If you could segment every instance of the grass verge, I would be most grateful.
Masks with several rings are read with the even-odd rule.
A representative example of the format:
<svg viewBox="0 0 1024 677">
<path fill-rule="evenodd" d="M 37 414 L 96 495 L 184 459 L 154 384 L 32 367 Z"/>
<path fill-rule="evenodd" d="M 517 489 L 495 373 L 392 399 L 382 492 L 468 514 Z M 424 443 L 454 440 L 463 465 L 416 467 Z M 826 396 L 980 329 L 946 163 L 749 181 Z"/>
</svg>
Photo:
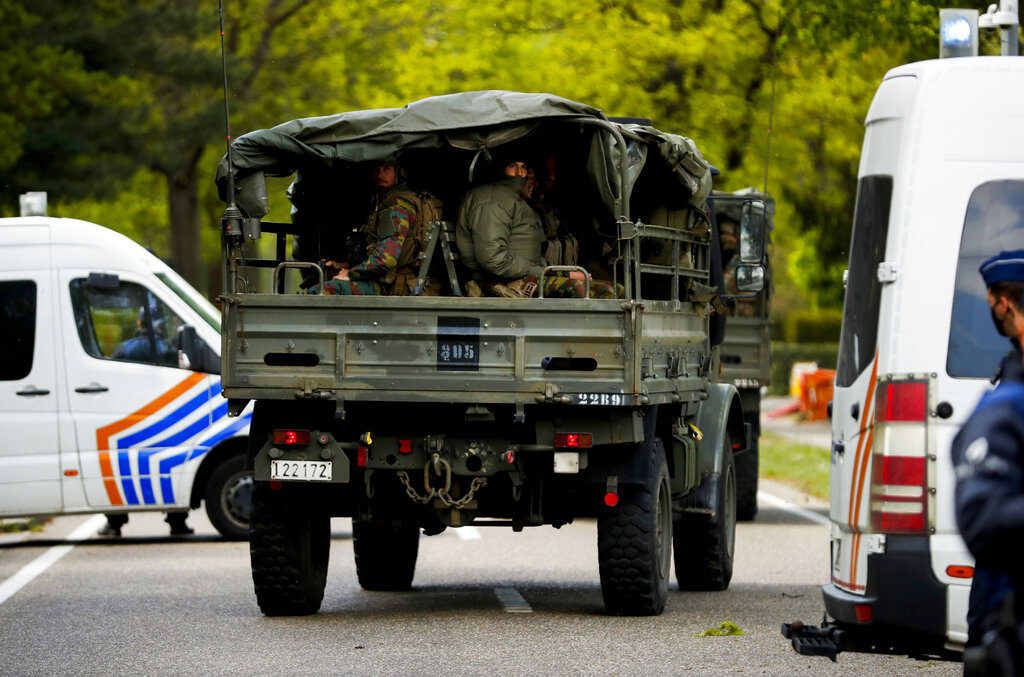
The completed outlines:
<svg viewBox="0 0 1024 677">
<path fill-rule="evenodd" d="M 828 501 L 829 490 L 830 452 L 822 448 L 795 443 L 782 437 L 768 433 L 762 433 L 760 440 L 759 474 L 766 478 L 787 483 L 802 492 Z"/>
<path fill-rule="evenodd" d="M 0 533 L 10 533 L 27 531 L 36 532 L 42 531 L 44 522 L 32 518 L 27 519 L 16 519 L 4 520 L 0 519 Z"/>
</svg>

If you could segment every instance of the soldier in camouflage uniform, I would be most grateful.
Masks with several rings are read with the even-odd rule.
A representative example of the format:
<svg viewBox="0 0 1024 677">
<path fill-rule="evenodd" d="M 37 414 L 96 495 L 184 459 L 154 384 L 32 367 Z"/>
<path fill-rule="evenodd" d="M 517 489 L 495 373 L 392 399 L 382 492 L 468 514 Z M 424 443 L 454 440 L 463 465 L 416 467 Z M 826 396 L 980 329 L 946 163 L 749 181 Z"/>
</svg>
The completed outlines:
<svg viewBox="0 0 1024 677">
<path fill-rule="evenodd" d="M 527 185 L 528 165 L 517 155 L 502 165 L 502 176 L 496 181 L 467 191 L 460 206 L 457 229 L 457 244 L 463 262 L 483 288 L 493 295 L 516 297 L 529 297 L 537 294 L 539 277 L 547 263 L 541 254 L 541 243 L 546 239 L 540 216 L 524 198 L 524 189 Z M 581 271 L 544 276 L 544 296 L 583 298 L 586 292 L 585 276 Z M 621 285 L 616 289 L 611 283 L 591 280 L 591 298 L 620 298 L 625 295 Z"/>
<path fill-rule="evenodd" d="M 415 196 L 402 181 L 400 166 L 396 163 L 382 163 L 372 170 L 372 179 L 376 192 L 376 204 L 364 229 L 367 245 L 366 259 L 352 268 L 327 260 L 325 267 L 339 271 L 332 279 L 324 283 L 323 294 L 328 295 L 389 295 L 396 277 L 399 259 L 406 241 L 415 227 L 418 216 Z M 306 293 L 319 294 L 319 287 L 313 286 Z"/>
</svg>

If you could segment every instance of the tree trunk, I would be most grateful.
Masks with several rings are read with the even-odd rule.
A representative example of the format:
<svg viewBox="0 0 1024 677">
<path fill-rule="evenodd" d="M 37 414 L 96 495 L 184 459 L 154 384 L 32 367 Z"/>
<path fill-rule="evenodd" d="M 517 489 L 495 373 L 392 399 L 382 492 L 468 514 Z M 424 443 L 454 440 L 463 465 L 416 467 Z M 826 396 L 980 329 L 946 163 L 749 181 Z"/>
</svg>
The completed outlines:
<svg viewBox="0 0 1024 677">
<path fill-rule="evenodd" d="M 200 217 L 198 189 L 196 174 L 196 161 L 188 162 L 185 170 L 167 175 L 169 211 L 169 217 L 172 264 L 175 270 L 191 284 L 201 290 L 205 286 L 200 263 Z"/>
</svg>

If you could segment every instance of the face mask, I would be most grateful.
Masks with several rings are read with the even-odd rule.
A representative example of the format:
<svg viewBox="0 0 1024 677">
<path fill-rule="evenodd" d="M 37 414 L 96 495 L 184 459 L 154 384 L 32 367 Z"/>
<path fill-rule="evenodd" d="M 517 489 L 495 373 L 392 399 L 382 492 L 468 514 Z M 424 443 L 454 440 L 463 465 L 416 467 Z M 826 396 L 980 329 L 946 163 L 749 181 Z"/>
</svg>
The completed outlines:
<svg viewBox="0 0 1024 677">
<path fill-rule="evenodd" d="M 998 319 L 995 313 L 995 309 L 990 307 L 990 312 L 993 322 L 998 333 L 1002 336 L 1006 337 L 1010 336 L 1006 332 L 1004 326 L 1004 322 Z"/>
</svg>

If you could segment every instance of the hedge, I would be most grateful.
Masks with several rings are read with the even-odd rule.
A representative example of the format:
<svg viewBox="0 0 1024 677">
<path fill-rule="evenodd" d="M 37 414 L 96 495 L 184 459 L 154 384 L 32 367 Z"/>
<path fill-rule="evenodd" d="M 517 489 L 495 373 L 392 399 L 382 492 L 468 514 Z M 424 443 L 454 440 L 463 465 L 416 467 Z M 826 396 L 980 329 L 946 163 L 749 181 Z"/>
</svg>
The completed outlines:
<svg viewBox="0 0 1024 677">
<path fill-rule="evenodd" d="M 838 353 L 838 342 L 805 343 L 781 342 L 772 341 L 771 345 L 772 375 L 772 382 L 768 392 L 773 395 L 787 395 L 789 391 L 790 373 L 794 362 L 816 362 L 820 368 L 831 369 L 836 369 Z"/>
</svg>

